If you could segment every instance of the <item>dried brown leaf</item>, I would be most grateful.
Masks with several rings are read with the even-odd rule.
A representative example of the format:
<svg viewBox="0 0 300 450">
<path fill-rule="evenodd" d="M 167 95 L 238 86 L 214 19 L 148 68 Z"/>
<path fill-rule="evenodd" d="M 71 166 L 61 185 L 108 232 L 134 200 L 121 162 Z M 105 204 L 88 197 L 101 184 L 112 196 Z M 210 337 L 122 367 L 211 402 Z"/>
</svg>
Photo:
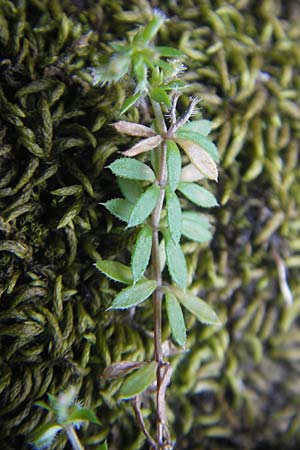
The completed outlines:
<svg viewBox="0 0 300 450">
<path fill-rule="evenodd" d="M 176 142 L 181 146 L 193 164 L 206 178 L 211 179 L 217 181 L 218 177 L 218 172 L 216 164 L 212 158 L 202 147 L 195 143 L 187 140 L 183 139 L 176 138 Z"/>
<path fill-rule="evenodd" d="M 189 164 L 182 169 L 180 180 L 186 182 L 193 182 L 198 181 L 204 178 L 205 178 L 203 174 L 191 163 L 192 164 Z"/>
<path fill-rule="evenodd" d="M 145 365 L 147 363 L 143 362 L 125 361 L 124 361 L 121 361 L 114 363 L 107 367 L 104 371 L 102 375 L 103 379 L 110 379 L 115 378 L 122 377 L 126 375 L 132 371 L 141 367 Z"/>
<path fill-rule="evenodd" d="M 162 137 L 159 135 L 155 135 L 157 136 L 150 137 L 139 142 L 135 145 L 126 151 L 122 152 L 123 155 L 130 157 L 135 156 L 141 153 L 146 152 L 155 148 L 162 142 Z"/>
<path fill-rule="evenodd" d="M 119 133 L 120 133 L 126 134 L 131 136 L 150 137 L 157 136 L 157 133 L 152 129 L 143 125 L 135 123 L 124 121 L 120 121 L 113 124 L 113 125 Z"/>
</svg>

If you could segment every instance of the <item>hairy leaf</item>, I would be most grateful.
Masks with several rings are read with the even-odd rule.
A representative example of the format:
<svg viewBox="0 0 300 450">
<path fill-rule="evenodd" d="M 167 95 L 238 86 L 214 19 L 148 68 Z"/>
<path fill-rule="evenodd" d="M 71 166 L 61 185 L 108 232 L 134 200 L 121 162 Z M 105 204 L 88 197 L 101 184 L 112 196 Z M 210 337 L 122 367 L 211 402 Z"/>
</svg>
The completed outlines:
<svg viewBox="0 0 300 450">
<path fill-rule="evenodd" d="M 156 377 L 157 363 L 156 361 L 152 361 L 152 362 L 134 372 L 133 374 L 129 375 L 127 379 L 124 382 L 120 390 L 119 397 L 121 399 L 127 399 L 135 397 L 141 394 L 155 381 Z"/>
<path fill-rule="evenodd" d="M 218 206 L 217 200 L 212 193 L 198 184 L 185 182 L 180 182 L 178 188 L 180 192 L 192 202 L 199 206 L 207 208 L 212 207 Z"/>
<path fill-rule="evenodd" d="M 116 261 L 106 260 L 100 260 L 94 264 L 97 269 L 113 280 L 129 285 L 133 283 L 131 269 L 125 265 Z"/>
<path fill-rule="evenodd" d="M 111 57 L 106 60 L 106 63 L 104 63 L 100 66 L 92 68 L 90 68 L 94 86 L 101 85 L 101 86 L 107 83 L 116 82 L 120 80 L 128 71 L 130 67 L 130 57 L 129 53 L 114 53 Z"/>
<path fill-rule="evenodd" d="M 107 209 L 116 217 L 120 220 L 126 222 L 128 222 L 132 209 L 133 205 L 127 200 L 120 198 L 117 198 L 110 200 L 105 203 L 99 203 L 102 204 Z"/>
<path fill-rule="evenodd" d="M 138 154 L 146 152 L 155 148 L 162 142 L 162 137 L 159 135 L 151 137 L 142 140 L 129 149 L 121 153 L 123 154 L 123 155 L 131 157 L 138 155 Z"/>
<path fill-rule="evenodd" d="M 177 131 L 176 136 L 182 139 L 184 139 L 192 142 L 197 144 L 204 150 L 212 157 L 214 161 L 218 162 L 219 158 L 217 147 L 216 148 L 215 144 L 206 137 L 200 134 L 193 131 L 187 131 L 182 129 L 183 127 Z"/>
<path fill-rule="evenodd" d="M 145 27 L 141 29 L 141 31 L 136 34 L 134 38 L 134 42 L 140 43 L 139 42 L 148 44 L 156 35 L 159 29 L 166 19 L 166 16 L 159 10 L 157 8 L 154 12 L 153 16 L 149 22 Z"/>
<path fill-rule="evenodd" d="M 170 289 L 172 290 L 178 299 L 182 304 L 186 308 L 194 315 L 195 315 L 200 322 L 206 324 L 217 325 L 221 324 L 219 319 L 216 314 L 210 306 L 205 302 L 201 299 L 194 295 L 186 291 L 184 291 L 173 286 Z"/>
<path fill-rule="evenodd" d="M 148 226 L 144 226 L 139 233 L 137 238 L 132 256 L 131 265 L 133 278 L 134 282 L 138 281 L 143 275 L 148 265 L 151 253 L 152 243 L 152 228 Z"/>
<path fill-rule="evenodd" d="M 180 138 L 176 138 L 176 142 L 181 146 L 191 161 L 195 166 L 206 178 L 211 179 L 217 181 L 218 177 L 218 172 L 216 164 L 212 157 L 204 150 L 197 144 L 189 140 L 182 139 Z"/>
<path fill-rule="evenodd" d="M 143 223 L 146 218 L 150 215 L 157 203 L 160 193 L 160 189 L 158 185 L 154 184 L 143 193 L 134 206 L 131 212 L 128 222 L 128 227 L 132 227 Z"/>
<path fill-rule="evenodd" d="M 180 152 L 175 142 L 168 139 L 167 144 L 167 162 L 168 182 L 169 186 L 171 190 L 171 191 L 175 191 L 177 187 L 180 180 L 181 170 L 181 159 Z"/>
<path fill-rule="evenodd" d="M 118 177 L 117 180 L 120 190 L 123 195 L 128 201 L 132 203 L 136 203 L 136 202 L 143 192 L 143 190 L 140 182 L 136 180 L 131 180 L 123 178 Z"/>
<path fill-rule="evenodd" d="M 147 66 L 143 57 L 141 54 L 135 54 L 134 56 L 133 54 L 132 67 L 134 75 L 137 81 L 137 87 L 138 91 L 143 92 L 146 90 L 147 80 L 147 75 L 148 73 Z"/>
<path fill-rule="evenodd" d="M 171 277 L 173 281 L 181 287 L 184 288 L 186 287 L 188 274 L 187 269 L 185 258 L 182 250 L 179 244 L 177 246 L 174 242 L 169 232 L 165 232 L 165 242 L 166 256 L 168 268 Z"/>
<path fill-rule="evenodd" d="M 145 280 L 147 281 L 142 281 L 132 286 L 130 286 L 120 291 L 115 298 L 110 308 L 107 309 L 127 309 L 131 307 L 139 304 L 146 300 L 154 291 L 156 289 L 157 285 L 156 281 L 152 280 Z"/>
<path fill-rule="evenodd" d="M 138 160 L 129 158 L 120 158 L 109 165 L 108 167 L 116 176 L 125 178 L 127 179 L 145 181 L 149 181 L 153 182 L 155 179 L 155 175 L 153 171 L 150 167 Z"/>
<path fill-rule="evenodd" d="M 173 240 L 176 245 L 179 243 L 181 235 L 182 227 L 182 215 L 180 203 L 178 198 L 175 192 L 167 192 L 166 199 L 166 204 L 167 220 L 169 228 L 170 233 Z"/>
<path fill-rule="evenodd" d="M 183 346 L 186 340 L 186 329 L 183 314 L 179 303 L 176 297 L 172 291 L 167 290 L 165 294 L 167 313 L 174 340 L 180 345 Z"/>
<path fill-rule="evenodd" d="M 101 425 L 101 423 L 92 409 L 86 408 L 78 408 L 68 416 L 67 422 L 71 423 L 74 422 L 81 421 L 85 421 L 96 424 Z"/>
<path fill-rule="evenodd" d="M 174 79 L 165 84 L 164 87 L 165 90 L 176 90 L 185 88 L 187 85 L 187 83 L 182 80 L 178 79 Z"/>
</svg>

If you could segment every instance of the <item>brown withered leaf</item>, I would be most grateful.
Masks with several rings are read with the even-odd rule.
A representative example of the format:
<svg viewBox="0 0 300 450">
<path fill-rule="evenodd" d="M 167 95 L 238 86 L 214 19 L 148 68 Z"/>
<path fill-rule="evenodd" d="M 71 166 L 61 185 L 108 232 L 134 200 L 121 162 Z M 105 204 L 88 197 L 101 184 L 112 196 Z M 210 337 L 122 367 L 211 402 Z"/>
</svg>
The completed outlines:
<svg viewBox="0 0 300 450">
<path fill-rule="evenodd" d="M 135 370 L 145 365 L 147 363 L 143 362 L 126 361 L 121 361 L 114 363 L 109 366 L 103 371 L 102 378 L 106 380 L 115 378 L 122 377 Z"/>
<path fill-rule="evenodd" d="M 180 180 L 186 182 L 193 182 L 198 181 L 204 178 L 205 178 L 203 174 L 191 163 L 192 164 L 189 164 L 182 169 Z"/>
<path fill-rule="evenodd" d="M 218 172 L 216 164 L 212 158 L 202 147 L 195 143 L 184 139 L 176 138 L 176 142 L 181 146 L 193 164 L 206 178 L 211 179 L 217 181 L 218 179 Z"/>
<path fill-rule="evenodd" d="M 113 124 L 112 124 L 118 132 L 132 136 L 146 137 L 150 137 L 157 136 L 157 133 L 152 129 L 146 126 L 140 124 L 124 121 L 120 121 Z"/>
<path fill-rule="evenodd" d="M 150 137 L 139 142 L 129 149 L 121 153 L 126 156 L 131 157 L 135 156 L 141 153 L 149 151 L 155 148 L 162 142 L 162 137 L 159 135 L 155 135 L 157 136 Z"/>
</svg>

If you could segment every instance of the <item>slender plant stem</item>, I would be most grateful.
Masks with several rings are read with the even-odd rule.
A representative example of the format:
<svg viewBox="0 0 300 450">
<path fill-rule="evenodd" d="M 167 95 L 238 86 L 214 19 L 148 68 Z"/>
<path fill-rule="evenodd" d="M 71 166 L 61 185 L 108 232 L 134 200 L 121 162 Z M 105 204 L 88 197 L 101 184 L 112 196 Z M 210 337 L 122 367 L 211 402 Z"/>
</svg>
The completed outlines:
<svg viewBox="0 0 300 450">
<path fill-rule="evenodd" d="M 84 448 L 81 443 L 75 430 L 73 426 L 72 425 L 68 425 L 65 427 L 65 431 L 72 446 L 74 450 L 84 450 Z"/>
<path fill-rule="evenodd" d="M 152 214 L 151 221 L 153 229 L 152 254 L 152 262 L 153 274 L 157 284 L 157 288 L 154 293 L 153 298 L 154 324 L 154 337 L 155 359 L 158 363 L 156 380 L 157 382 L 157 398 L 156 433 L 156 449 L 162 449 L 164 445 L 164 425 L 161 421 L 159 412 L 160 406 L 159 402 L 160 400 L 159 395 L 162 382 L 162 368 L 164 364 L 162 349 L 162 300 L 163 296 L 162 287 L 162 274 L 159 251 L 159 227 L 161 216 L 165 195 L 165 187 L 167 179 L 167 169 L 166 164 L 167 146 L 165 140 L 161 147 L 160 151 L 159 170 L 157 182 L 160 187 L 160 195 L 156 206 Z M 152 102 L 157 127 L 161 135 L 166 134 L 167 129 L 159 103 Z"/>
</svg>

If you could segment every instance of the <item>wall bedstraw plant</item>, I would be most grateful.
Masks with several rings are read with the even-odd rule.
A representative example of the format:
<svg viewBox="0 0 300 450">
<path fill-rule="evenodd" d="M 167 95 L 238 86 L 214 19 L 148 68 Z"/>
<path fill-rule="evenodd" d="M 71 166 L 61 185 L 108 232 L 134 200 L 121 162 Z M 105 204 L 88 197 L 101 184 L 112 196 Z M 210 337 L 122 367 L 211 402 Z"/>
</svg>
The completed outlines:
<svg viewBox="0 0 300 450">
<path fill-rule="evenodd" d="M 211 239 L 210 223 L 203 213 L 181 209 L 180 195 L 202 208 L 211 208 L 218 205 L 214 195 L 198 182 L 204 179 L 217 181 L 218 173 L 217 169 L 218 155 L 217 148 L 207 137 L 211 129 L 211 123 L 206 120 L 191 120 L 198 102 L 198 98 L 191 98 L 186 111 L 178 118 L 177 103 L 186 84 L 179 76 L 183 69 L 181 61 L 182 53 L 174 48 L 155 46 L 152 41 L 166 18 L 158 11 L 154 11 L 152 18 L 146 26 L 138 30 L 127 43 L 112 44 L 113 52 L 100 67 L 91 69 L 96 85 L 120 81 L 124 76 L 133 78 L 136 85 L 135 92 L 125 101 L 121 110 L 122 115 L 140 100 L 147 105 L 152 122 L 150 126 L 121 120 L 113 124 L 116 132 L 142 139 L 122 153 L 122 157 L 111 163 L 108 167 L 117 178 L 123 197 L 109 200 L 102 205 L 119 219 L 127 224 L 127 228 L 137 228 L 138 232 L 129 267 L 117 261 L 99 260 L 95 266 L 108 277 L 126 285 L 115 297 L 109 310 L 133 308 L 152 297 L 154 321 L 154 360 L 146 363 L 126 361 L 113 363 L 104 373 L 107 378 L 127 376 L 120 389 L 119 398 L 126 400 L 131 399 L 139 426 L 147 438 L 151 449 L 172 449 L 173 445 L 167 423 L 165 397 L 172 371 L 170 363 L 164 359 L 162 347 L 162 302 L 165 301 L 167 314 L 173 338 L 179 346 L 185 346 L 186 330 L 182 306 L 194 315 L 201 323 L 219 325 L 219 319 L 210 306 L 187 290 L 188 272 L 184 254 L 180 244 L 181 237 L 204 244 Z M 145 425 L 140 408 L 142 395 L 156 380 L 156 434 L 153 438 Z M 189 162 L 182 168 L 181 148 Z M 164 270 L 164 261 L 168 269 L 169 277 Z"/>
</svg>

